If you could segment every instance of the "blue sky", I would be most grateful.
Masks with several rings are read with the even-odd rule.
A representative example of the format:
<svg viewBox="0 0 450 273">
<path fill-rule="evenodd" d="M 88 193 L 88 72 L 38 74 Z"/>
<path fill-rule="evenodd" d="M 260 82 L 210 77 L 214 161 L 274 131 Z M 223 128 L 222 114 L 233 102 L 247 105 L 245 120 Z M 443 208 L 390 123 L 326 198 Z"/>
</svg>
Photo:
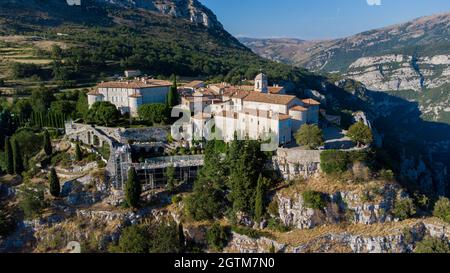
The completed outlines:
<svg viewBox="0 0 450 273">
<path fill-rule="evenodd" d="M 199 0 L 215 13 L 228 31 L 234 35 L 259 38 L 282 37 L 288 37 L 304 39 L 324 39 L 346 37 L 360 32 L 407 21 L 422 16 L 446 12 L 450 12 L 450 0 Z"/>
</svg>

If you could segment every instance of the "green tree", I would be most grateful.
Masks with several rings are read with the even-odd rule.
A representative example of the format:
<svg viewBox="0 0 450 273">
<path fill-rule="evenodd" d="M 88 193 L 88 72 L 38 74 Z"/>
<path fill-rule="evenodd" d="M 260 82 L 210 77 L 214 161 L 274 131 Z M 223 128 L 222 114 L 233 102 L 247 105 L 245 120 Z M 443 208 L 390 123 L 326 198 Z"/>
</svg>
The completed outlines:
<svg viewBox="0 0 450 273">
<path fill-rule="evenodd" d="M 307 149 L 316 149 L 319 147 L 324 145 L 324 139 L 322 131 L 317 125 L 311 125 L 305 124 L 296 132 L 294 136 L 298 145 L 301 145 L 307 147 Z"/>
<path fill-rule="evenodd" d="M 173 166 L 169 166 L 166 170 L 167 185 L 167 189 L 169 192 L 173 192 L 174 191 L 176 186 L 175 171 L 175 167 Z"/>
<path fill-rule="evenodd" d="M 53 152 L 52 147 L 50 136 L 47 130 L 44 130 L 43 146 L 45 154 L 48 156 L 51 156 Z"/>
<path fill-rule="evenodd" d="M 75 149 L 75 160 L 77 161 L 81 161 L 83 157 L 83 154 L 80 147 L 79 143 L 77 141 Z"/>
<path fill-rule="evenodd" d="M 169 108 L 173 108 L 173 107 L 178 105 L 179 101 L 178 94 L 178 89 L 177 80 L 175 75 L 172 76 L 173 80 L 173 83 L 169 91 L 167 98 L 167 103 Z"/>
<path fill-rule="evenodd" d="M 184 229 L 182 224 L 181 222 L 178 226 L 178 236 L 180 249 L 184 249 L 184 248 L 186 244 L 186 239 L 184 233 Z"/>
<path fill-rule="evenodd" d="M 114 126 L 119 120 L 120 116 L 120 113 L 116 106 L 109 102 L 95 102 L 89 110 L 87 116 L 87 122 L 90 123 L 94 123 L 98 125 L 110 126 Z"/>
<path fill-rule="evenodd" d="M 261 221 L 264 215 L 264 187 L 265 183 L 264 178 L 261 174 L 258 179 L 257 184 L 255 200 L 255 213 L 254 211 L 255 219 L 258 223 L 259 222 Z"/>
<path fill-rule="evenodd" d="M 410 198 L 404 198 L 406 199 L 398 200 L 394 203 L 394 207 L 392 211 L 393 215 L 403 221 L 415 215 L 416 213 L 416 208 L 412 199 Z"/>
<path fill-rule="evenodd" d="M 5 140 L 5 154 L 6 172 L 9 174 L 14 174 L 14 161 L 13 152 L 10 139 L 8 136 Z"/>
<path fill-rule="evenodd" d="M 24 171 L 24 167 L 22 155 L 17 139 L 16 141 L 15 139 L 11 142 L 13 142 L 13 153 L 14 169 L 14 173 L 18 175 L 19 175 Z"/>
<path fill-rule="evenodd" d="M 173 221 L 166 223 L 159 223 L 155 225 L 157 226 L 151 229 L 157 231 L 151 235 L 151 244 L 149 250 L 150 253 L 178 253 L 180 250 L 178 229 L 177 224 Z"/>
<path fill-rule="evenodd" d="M 363 145 L 368 145 L 372 143 L 373 141 L 373 137 L 371 129 L 366 125 L 365 125 L 363 121 L 359 121 L 351 126 L 348 131 L 347 136 L 354 141 L 357 145 L 359 147 Z"/>
<path fill-rule="evenodd" d="M 159 123 L 166 122 L 169 116 L 170 112 L 166 105 L 164 104 L 147 104 L 140 106 L 138 109 L 138 113 L 139 117 L 150 125 L 155 123 Z"/>
<path fill-rule="evenodd" d="M 55 169 L 53 168 L 51 168 L 50 173 L 48 178 L 49 180 L 49 186 L 50 194 L 55 197 L 59 197 L 61 189 L 60 186 L 60 182 Z"/>
<path fill-rule="evenodd" d="M 80 92 L 78 95 L 78 99 L 76 103 L 76 108 L 77 116 L 81 118 L 86 119 L 89 111 L 89 107 L 87 97 L 85 93 L 84 92 Z"/>
<path fill-rule="evenodd" d="M 112 252 L 127 253 L 148 253 L 150 245 L 149 244 L 149 233 L 147 227 L 143 225 L 133 225 L 123 229 L 117 247 L 112 249 Z"/>
<path fill-rule="evenodd" d="M 206 144 L 205 148 L 204 165 L 200 171 L 194 184 L 193 193 L 186 198 L 186 211 L 189 216 L 195 220 L 199 221 L 204 220 L 210 220 L 220 216 L 223 213 L 225 205 L 223 200 L 224 198 L 224 171 L 221 154 L 216 151 L 214 141 L 211 141 Z"/>
<path fill-rule="evenodd" d="M 428 236 L 427 235 L 422 241 L 417 244 L 415 249 L 414 252 L 417 253 L 425 254 L 440 253 L 450 253 L 450 247 L 447 241 L 439 238 Z"/>
<path fill-rule="evenodd" d="M 238 211 L 253 215 L 255 208 L 255 196 L 258 177 L 264 165 L 266 156 L 260 149 L 260 142 L 248 140 L 239 144 L 233 143 L 230 147 L 230 151 L 229 155 L 237 156 L 237 158 L 227 158 L 230 165 L 228 186 L 230 190 L 227 198 L 232 202 L 234 211 L 238 213 Z"/>
<path fill-rule="evenodd" d="M 129 169 L 128 174 L 128 179 L 125 188 L 125 201 L 128 206 L 132 208 L 136 208 L 139 206 L 141 191 L 141 187 L 136 171 L 134 167 L 133 167 Z"/>
<path fill-rule="evenodd" d="M 45 201 L 43 188 L 34 186 L 31 187 L 23 186 L 19 192 L 19 207 L 23 210 L 25 218 L 29 220 L 41 215 L 42 211 L 47 205 Z"/>
<path fill-rule="evenodd" d="M 15 221 L 6 207 L 1 202 L 0 204 L 0 237 L 4 237 L 7 236 L 13 232 L 16 226 L 16 222 Z"/>
<path fill-rule="evenodd" d="M 207 234 L 207 238 L 208 246 L 214 250 L 217 251 L 222 251 L 225 246 L 227 245 L 228 241 L 228 237 L 229 237 L 225 229 L 220 224 L 216 223 L 214 223 L 208 231 Z"/>
<path fill-rule="evenodd" d="M 433 215 L 448 223 L 450 223 L 450 201 L 449 199 L 445 197 L 441 197 L 435 204 L 434 208 Z"/>
<path fill-rule="evenodd" d="M 323 194 L 319 192 L 311 191 L 305 191 L 302 193 L 302 197 L 304 201 L 305 206 L 309 208 L 320 210 L 324 209 L 326 207 L 326 203 L 323 197 Z"/>
</svg>

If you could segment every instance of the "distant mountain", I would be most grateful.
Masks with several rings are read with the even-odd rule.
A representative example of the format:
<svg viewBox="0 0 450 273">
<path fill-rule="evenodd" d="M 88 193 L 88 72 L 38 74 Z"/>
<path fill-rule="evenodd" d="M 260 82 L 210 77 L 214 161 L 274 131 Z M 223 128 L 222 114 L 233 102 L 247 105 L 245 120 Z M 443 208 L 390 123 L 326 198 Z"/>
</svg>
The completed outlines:
<svg viewBox="0 0 450 273">
<path fill-rule="evenodd" d="M 281 39 L 256 40 L 252 39 L 241 39 L 241 41 L 255 52 L 270 59 L 307 67 L 313 71 L 340 72 L 364 83 L 371 89 L 387 91 L 396 90 L 420 90 L 424 88 L 436 88 L 450 82 L 450 13 L 446 13 L 427 17 L 423 17 L 406 23 L 369 31 L 346 38 L 327 41 L 317 41 L 307 42 L 299 40 Z"/>
</svg>

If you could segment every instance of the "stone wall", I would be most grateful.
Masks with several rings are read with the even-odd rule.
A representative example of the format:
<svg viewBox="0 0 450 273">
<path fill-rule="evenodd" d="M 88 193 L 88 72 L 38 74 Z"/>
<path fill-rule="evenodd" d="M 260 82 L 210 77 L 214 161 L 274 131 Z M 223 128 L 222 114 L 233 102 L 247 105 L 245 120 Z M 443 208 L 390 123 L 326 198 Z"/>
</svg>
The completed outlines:
<svg viewBox="0 0 450 273">
<path fill-rule="evenodd" d="M 287 149 L 281 148 L 277 150 L 277 155 L 272 158 L 273 164 L 274 169 L 280 172 L 284 179 L 289 180 L 300 178 L 307 178 L 319 172 L 320 170 L 320 157 L 321 151 L 317 150 L 303 150 L 300 148 L 295 148 Z"/>
</svg>

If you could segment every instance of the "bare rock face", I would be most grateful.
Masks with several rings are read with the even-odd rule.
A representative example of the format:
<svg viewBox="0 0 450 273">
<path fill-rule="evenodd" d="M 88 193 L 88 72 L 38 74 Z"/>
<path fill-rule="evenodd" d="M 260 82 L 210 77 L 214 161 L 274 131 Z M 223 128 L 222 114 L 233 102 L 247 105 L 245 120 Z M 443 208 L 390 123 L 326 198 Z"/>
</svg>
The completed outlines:
<svg viewBox="0 0 450 273">
<path fill-rule="evenodd" d="M 348 192 L 344 191 L 335 193 L 328 196 L 327 206 L 321 210 L 306 207 L 301 193 L 297 193 L 292 197 L 286 197 L 279 193 L 276 197 L 278 202 L 279 213 L 279 217 L 282 223 L 286 226 L 301 229 L 308 229 L 327 224 L 337 224 L 343 222 L 349 222 L 355 224 L 363 224 L 367 225 L 395 221 L 394 217 L 390 213 L 396 199 L 406 198 L 406 195 L 398 185 L 394 184 L 387 184 L 377 190 L 377 197 L 371 197 L 365 196 L 369 193 L 359 192 Z"/>
<path fill-rule="evenodd" d="M 188 20 L 193 23 L 202 25 L 209 28 L 223 28 L 221 24 L 211 10 L 202 5 L 199 1 L 195 0 L 97 0 L 95 1 L 116 5 L 125 8 L 139 8 L 154 11 L 164 15 L 171 16 Z"/>
</svg>

